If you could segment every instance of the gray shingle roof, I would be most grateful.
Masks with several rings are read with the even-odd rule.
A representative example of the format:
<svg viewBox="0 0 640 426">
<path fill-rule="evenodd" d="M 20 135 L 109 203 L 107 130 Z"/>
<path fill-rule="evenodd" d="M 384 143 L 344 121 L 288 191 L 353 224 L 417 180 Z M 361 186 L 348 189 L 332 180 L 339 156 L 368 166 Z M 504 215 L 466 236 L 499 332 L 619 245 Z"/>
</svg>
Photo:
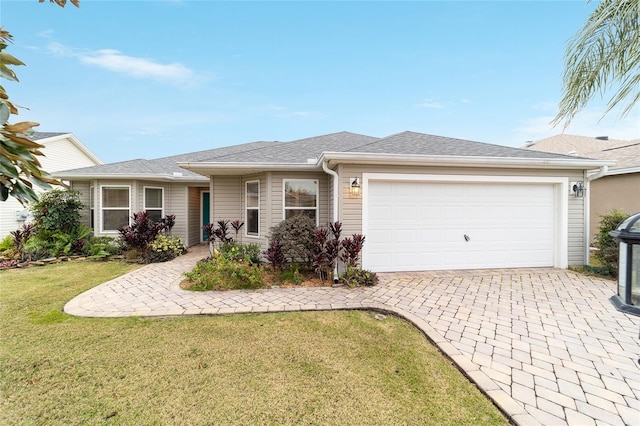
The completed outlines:
<svg viewBox="0 0 640 426">
<path fill-rule="evenodd" d="M 52 137 L 68 134 L 70 133 L 68 132 L 35 132 L 30 138 L 35 141 L 45 139 Z"/>
<path fill-rule="evenodd" d="M 374 137 L 347 132 L 340 132 L 331 134 L 301 139 L 289 142 L 282 142 L 266 146 L 254 151 L 244 151 L 228 155 L 216 157 L 210 161 L 217 162 L 231 162 L 292 164 L 303 163 L 307 163 L 307 159 L 318 159 L 323 152 L 344 152 L 356 147 L 369 143 L 379 139 Z"/>
<path fill-rule="evenodd" d="M 407 131 L 377 140 L 365 145 L 359 146 L 348 151 L 354 152 L 398 154 L 413 155 L 453 156 L 470 157 L 491 157 L 514 158 L 568 158 L 564 155 L 530 151 L 523 149 L 467 140 L 432 135 Z"/>
<path fill-rule="evenodd" d="M 181 173 L 183 177 L 203 178 L 203 176 L 177 166 L 177 163 L 236 163 L 259 164 L 308 164 L 308 159 L 317 159 L 325 152 L 363 153 L 438 156 L 515 158 L 533 159 L 576 158 L 572 156 L 504 146 L 406 131 L 383 138 L 379 138 L 348 132 L 340 132 L 286 142 L 270 142 L 262 141 L 177 155 L 150 160 L 138 159 L 60 172 L 58 176 L 129 176 L 144 175 L 171 176 L 175 173 Z"/>
<path fill-rule="evenodd" d="M 254 151 L 266 146 L 281 143 L 275 142 L 265 142 L 261 141 L 226 147 L 210 149 L 191 153 L 177 155 L 150 160 L 142 159 L 137 159 L 63 171 L 60 175 L 75 175 L 82 174 L 99 176 L 108 175 L 146 175 L 150 174 L 165 175 L 171 175 L 174 173 L 182 173 L 183 176 L 190 177 L 202 178 L 202 176 L 177 166 L 177 162 L 190 162 L 215 161 L 228 155 L 245 151 Z"/>
</svg>

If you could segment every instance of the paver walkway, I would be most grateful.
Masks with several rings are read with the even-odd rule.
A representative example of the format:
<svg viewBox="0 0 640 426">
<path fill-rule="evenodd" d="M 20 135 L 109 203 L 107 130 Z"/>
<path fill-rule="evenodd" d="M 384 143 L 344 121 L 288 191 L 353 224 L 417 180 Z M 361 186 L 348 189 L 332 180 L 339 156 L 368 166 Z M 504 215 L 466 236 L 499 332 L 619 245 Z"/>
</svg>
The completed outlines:
<svg viewBox="0 0 640 426">
<path fill-rule="evenodd" d="M 179 288 L 183 272 L 192 268 L 196 261 L 207 255 L 206 247 L 199 246 L 172 262 L 149 265 L 96 287 L 70 301 L 64 311 L 77 316 L 104 317 L 188 315 L 340 309 L 372 309 L 396 313 L 412 322 L 432 340 L 517 424 L 570 425 L 640 425 L 640 318 L 617 312 L 607 298 L 616 292 L 614 282 L 559 269 L 520 269 L 402 273 L 380 273 L 381 282 L 372 288 L 306 288 L 216 292 L 189 292 Z"/>
</svg>

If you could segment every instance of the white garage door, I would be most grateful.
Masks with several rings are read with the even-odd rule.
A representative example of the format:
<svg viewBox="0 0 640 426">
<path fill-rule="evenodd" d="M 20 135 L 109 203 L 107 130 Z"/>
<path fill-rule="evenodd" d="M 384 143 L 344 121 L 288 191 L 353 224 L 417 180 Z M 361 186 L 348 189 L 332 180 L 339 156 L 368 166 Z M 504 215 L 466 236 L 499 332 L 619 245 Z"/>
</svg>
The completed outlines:
<svg viewBox="0 0 640 426">
<path fill-rule="evenodd" d="M 364 267 L 376 271 L 402 271 L 526 267 L 545 267 L 554 265 L 554 188 L 552 184 L 511 183 L 461 183 L 386 181 L 371 180 L 369 184 L 364 228 L 366 235 L 363 263 Z"/>
</svg>

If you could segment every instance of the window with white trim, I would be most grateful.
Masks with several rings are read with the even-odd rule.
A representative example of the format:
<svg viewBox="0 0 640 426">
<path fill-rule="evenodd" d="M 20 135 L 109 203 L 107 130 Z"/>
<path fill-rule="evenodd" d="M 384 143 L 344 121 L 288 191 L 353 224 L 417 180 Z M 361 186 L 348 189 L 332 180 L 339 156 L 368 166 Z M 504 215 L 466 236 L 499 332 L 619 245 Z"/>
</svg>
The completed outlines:
<svg viewBox="0 0 640 426">
<path fill-rule="evenodd" d="M 245 185 L 246 191 L 245 190 L 246 202 L 245 204 L 246 208 L 246 226 L 245 224 L 246 235 L 251 236 L 259 236 L 259 210 L 260 188 L 259 181 L 247 181 Z"/>
<path fill-rule="evenodd" d="M 130 186 L 102 186 L 101 191 L 102 221 L 101 226 L 103 232 L 116 232 L 121 227 L 129 225 L 129 219 L 131 215 L 130 206 Z"/>
<path fill-rule="evenodd" d="M 164 216 L 163 199 L 164 201 L 163 187 L 144 187 L 144 210 L 148 211 L 148 216 L 152 221 L 158 222 Z"/>
<path fill-rule="evenodd" d="M 284 209 L 283 218 L 287 219 L 295 215 L 302 214 L 314 219 L 318 225 L 318 180 L 312 179 L 286 179 L 283 181 L 284 203 Z"/>
</svg>

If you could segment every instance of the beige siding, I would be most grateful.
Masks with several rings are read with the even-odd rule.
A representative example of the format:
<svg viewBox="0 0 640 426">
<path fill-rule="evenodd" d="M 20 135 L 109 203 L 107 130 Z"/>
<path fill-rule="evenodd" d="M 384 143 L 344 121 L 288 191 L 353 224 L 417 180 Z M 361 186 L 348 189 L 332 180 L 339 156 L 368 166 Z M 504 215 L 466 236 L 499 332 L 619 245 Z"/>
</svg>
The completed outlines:
<svg viewBox="0 0 640 426">
<path fill-rule="evenodd" d="M 39 158 L 43 168 L 49 172 L 54 172 L 71 169 L 93 166 L 98 164 L 89 157 L 72 142 L 68 139 L 62 139 L 53 141 L 45 142 L 45 148 L 41 151 L 46 155 Z"/>
<path fill-rule="evenodd" d="M 223 220 L 228 220 L 232 221 L 243 217 L 242 208 L 242 199 L 243 195 L 242 180 L 241 176 L 216 176 L 212 178 L 213 191 L 211 195 L 212 205 L 212 222 Z"/>
<path fill-rule="evenodd" d="M 601 215 L 609 214 L 614 209 L 621 210 L 630 215 L 640 212 L 640 172 L 608 176 L 592 181 L 590 185 L 590 204 L 591 208 L 590 219 L 590 241 L 592 241 L 599 230 Z"/>
<path fill-rule="evenodd" d="M 91 182 L 86 181 L 84 182 L 73 182 L 72 189 L 79 191 L 80 199 L 84 207 L 80 212 L 80 222 L 90 228 L 90 202 L 89 198 Z"/>
<path fill-rule="evenodd" d="M 362 232 L 362 197 L 351 197 L 349 190 L 349 177 L 362 177 L 362 173 L 429 174 L 456 175 L 524 176 L 535 177 L 566 177 L 571 181 L 584 180 L 582 170 L 564 170 L 507 169 L 473 168 L 406 167 L 343 165 L 339 168 L 340 178 L 340 189 L 342 193 L 342 204 L 339 212 L 341 221 L 343 225 L 343 235 L 349 235 Z M 582 206 L 584 199 L 569 195 L 568 208 L 568 265 L 583 265 L 585 261 L 584 220 L 584 210 Z"/>
<path fill-rule="evenodd" d="M 186 203 L 183 203 L 188 211 L 187 220 L 187 241 L 184 243 L 189 246 L 195 245 L 201 242 L 201 221 L 202 207 L 201 203 L 202 199 L 202 192 L 206 191 L 210 188 L 186 187 L 187 195 Z"/>
</svg>

